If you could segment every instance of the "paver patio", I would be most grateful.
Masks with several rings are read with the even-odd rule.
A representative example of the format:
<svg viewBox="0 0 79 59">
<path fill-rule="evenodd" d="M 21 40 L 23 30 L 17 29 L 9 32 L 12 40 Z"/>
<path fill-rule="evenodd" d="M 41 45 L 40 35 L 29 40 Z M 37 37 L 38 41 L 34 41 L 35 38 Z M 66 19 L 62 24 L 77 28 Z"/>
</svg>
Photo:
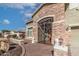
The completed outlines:
<svg viewBox="0 0 79 59">
<path fill-rule="evenodd" d="M 32 44 L 27 44 L 25 45 L 26 49 L 26 54 L 24 55 L 31 56 L 52 56 L 52 52 L 53 48 L 51 45 L 42 44 L 38 43 L 34 43 Z"/>
</svg>

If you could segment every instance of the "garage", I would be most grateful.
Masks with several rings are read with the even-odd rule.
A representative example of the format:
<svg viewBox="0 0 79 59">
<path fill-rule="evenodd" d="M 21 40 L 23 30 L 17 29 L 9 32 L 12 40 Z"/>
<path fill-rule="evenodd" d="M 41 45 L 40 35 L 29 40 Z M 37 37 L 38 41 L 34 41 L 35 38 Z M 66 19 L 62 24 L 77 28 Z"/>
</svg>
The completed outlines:
<svg viewBox="0 0 79 59">
<path fill-rule="evenodd" d="M 78 26 L 70 28 L 72 29 L 71 32 L 71 55 L 75 56 L 79 56 L 79 27 Z"/>
</svg>

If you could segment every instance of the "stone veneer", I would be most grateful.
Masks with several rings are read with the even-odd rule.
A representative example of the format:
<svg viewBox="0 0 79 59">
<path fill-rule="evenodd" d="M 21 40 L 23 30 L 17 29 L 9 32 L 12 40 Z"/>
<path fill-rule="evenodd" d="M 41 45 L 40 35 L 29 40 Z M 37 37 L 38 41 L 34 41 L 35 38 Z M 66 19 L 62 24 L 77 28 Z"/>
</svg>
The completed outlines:
<svg viewBox="0 0 79 59">
<path fill-rule="evenodd" d="M 51 3 L 53 4 L 44 4 L 38 12 L 35 12 L 37 13 L 33 16 L 32 21 L 33 19 L 33 33 L 35 42 L 38 42 L 38 27 L 37 22 L 42 19 L 46 17 L 53 17 L 54 18 L 52 24 L 52 42 L 50 43 L 54 44 L 54 40 L 60 36 L 63 38 L 63 46 L 66 46 L 69 42 L 69 34 L 67 30 L 66 32 L 66 27 L 67 27 L 65 23 L 65 4 L 61 3 L 53 3 L 55 4 Z M 62 55 L 56 53 L 60 53 L 62 52 L 58 51 L 57 49 L 54 49 L 55 54 L 54 55 Z M 62 53 L 63 56 L 64 55 L 67 55 L 67 51 L 66 53 Z"/>
</svg>

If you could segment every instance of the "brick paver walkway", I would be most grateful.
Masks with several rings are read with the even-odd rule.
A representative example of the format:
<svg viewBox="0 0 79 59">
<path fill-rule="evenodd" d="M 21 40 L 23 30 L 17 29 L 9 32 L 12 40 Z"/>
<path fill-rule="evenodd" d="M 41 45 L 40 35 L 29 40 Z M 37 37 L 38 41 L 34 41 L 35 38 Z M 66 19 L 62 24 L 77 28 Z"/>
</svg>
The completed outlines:
<svg viewBox="0 0 79 59">
<path fill-rule="evenodd" d="M 44 44 L 36 43 L 32 44 L 27 44 L 25 45 L 26 49 L 26 54 L 24 55 L 31 56 L 52 56 L 52 52 L 51 51 L 53 50 L 52 46 Z"/>
<path fill-rule="evenodd" d="M 24 47 L 25 48 L 25 52 L 24 56 L 52 56 L 52 53 L 53 49 L 51 45 L 44 44 L 38 43 L 28 43 L 30 44 L 25 44 Z M 19 47 L 15 46 L 17 47 L 11 50 L 6 53 L 7 56 L 21 56 L 19 55 L 23 53 L 22 52 L 21 49 L 22 51 L 21 47 Z M 5 54 L 4 53 L 4 55 L 5 55 Z"/>
</svg>

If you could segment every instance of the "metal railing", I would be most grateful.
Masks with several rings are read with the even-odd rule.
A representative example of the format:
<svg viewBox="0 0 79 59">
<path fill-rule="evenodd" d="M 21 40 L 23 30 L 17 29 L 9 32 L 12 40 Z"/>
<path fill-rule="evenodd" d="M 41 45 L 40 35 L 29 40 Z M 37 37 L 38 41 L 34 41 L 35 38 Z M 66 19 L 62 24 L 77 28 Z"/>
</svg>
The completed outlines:
<svg viewBox="0 0 79 59">
<path fill-rule="evenodd" d="M 42 38 L 44 41 L 45 44 L 46 39 L 48 36 L 48 34 L 44 32 L 39 24 L 38 25 L 38 26 L 42 34 L 40 35 L 43 36 Z"/>
</svg>

